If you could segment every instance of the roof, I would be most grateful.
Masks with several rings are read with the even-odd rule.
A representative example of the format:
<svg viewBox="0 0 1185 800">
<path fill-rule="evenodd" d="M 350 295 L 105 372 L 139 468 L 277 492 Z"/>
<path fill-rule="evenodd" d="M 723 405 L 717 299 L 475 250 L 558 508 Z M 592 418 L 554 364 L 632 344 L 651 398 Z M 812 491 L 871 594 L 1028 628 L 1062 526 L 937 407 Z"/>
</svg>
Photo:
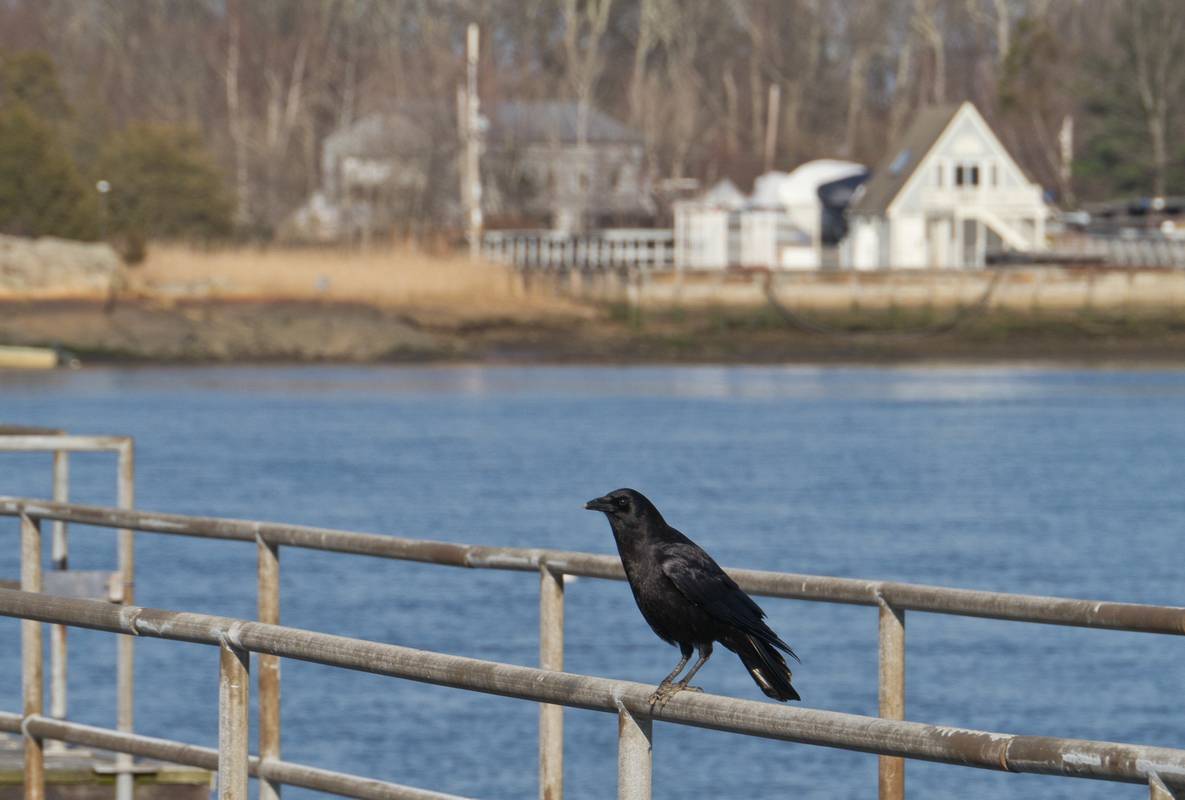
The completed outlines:
<svg viewBox="0 0 1185 800">
<path fill-rule="evenodd" d="M 446 105 L 429 101 L 402 101 L 388 111 L 372 113 L 334 131 L 325 140 L 324 151 L 335 156 L 383 157 L 392 155 L 411 156 L 431 151 L 445 139 L 456 142 L 456 111 Z M 576 102 L 556 101 L 499 102 L 485 111 L 489 118 L 487 141 L 495 145 L 554 144 L 573 144 L 577 142 L 579 107 Z M 642 144 L 641 134 L 601 111 L 589 107 L 587 123 L 587 143 Z"/>
<path fill-rule="evenodd" d="M 697 204 L 720 207 L 732 210 L 739 209 L 745 205 L 746 199 L 744 195 L 731 180 L 724 178 L 695 200 Z"/>
<path fill-rule="evenodd" d="M 789 173 L 770 172 L 758 177 L 755 182 L 752 204 L 761 207 L 772 207 L 806 205 L 817 205 L 820 201 L 818 191 L 820 187 L 831 182 L 867 173 L 867 169 L 862 165 L 853 162 L 830 159 L 819 159 L 802 164 Z"/>
<path fill-rule="evenodd" d="M 883 215 L 961 108 L 961 103 L 927 107 L 921 111 L 900 141 L 887 153 L 886 157 L 875 169 L 872 177 L 864 186 L 864 190 L 849 212 L 858 215 Z"/>
<path fill-rule="evenodd" d="M 532 102 L 503 102 L 495 104 L 490 112 L 489 141 L 501 144 L 526 143 L 575 143 L 578 139 L 579 103 L 564 101 L 536 101 Z M 643 140 L 641 134 L 594 107 L 589 107 L 587 115 L 587 141 L 591 143 L 617 143 L 640 144 Z"/>
</svg>

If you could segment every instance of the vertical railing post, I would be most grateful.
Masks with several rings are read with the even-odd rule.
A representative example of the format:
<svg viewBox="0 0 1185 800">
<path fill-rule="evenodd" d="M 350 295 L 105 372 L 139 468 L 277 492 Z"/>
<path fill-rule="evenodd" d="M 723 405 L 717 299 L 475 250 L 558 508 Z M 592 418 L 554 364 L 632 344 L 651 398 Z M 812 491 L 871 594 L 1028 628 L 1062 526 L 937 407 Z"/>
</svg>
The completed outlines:
<svg viewBox="0 0 1185 800">
<path fill-rule="evenodd" d="M 232 637 L 226 634 L 220 647 L 219 712 L 218 787 L 218 800 L 248 800 L 249 716 L 249 653 L 230 641 Z"/>
<path fill-rule="evenodd" d="M 280 694 L 280 657 L 268 654 L 259 654 L 257 658 L 259 699 L 259 755 L 261 760 L 279 760 L 281 752 Z M 257 535 L 258 565 L 258 618 L 260 622 L 279 625 L 280 619 L 279 546 L 265 541 L 262 537 Z M 279 800 L 281 793 L 281 784 L 262 777 L 259 782 L 259 800 Z"/>
<path fill-rule="evenodd" d="M 22 619 L 21 626 L 23 716 L 25 723 L 32 716 L 41 714 L 43 701 L 43 667 L 42 630 L 39 622 Z M 20 589 L 27 592 L 40 592 L 42 588 L 40 522 L 22 514 L 20 518 L 21 542 L 21 566 Z M 24 800 L 45 800 L 44 770 L 44 759 L 41 738 L 30 735 L 25 727 L 24 732 Z"/>
<path fill-rule="evenodd" d="M 65 719 L 67 715 L 67 691 L 68 627 L 63 625 L 51 625 L 50 630 L 51 659 L 50 714 L 55 719 Z M 58 450 L 53 453 L 53 479 L 52 496 L 55 501 L 64 503 L 69 501 L 69 451 Z M 54 570 L 62 571 L 68 569 L 68 536 L 67 523 L 56 519 L 52 524 L 51 564 Z"/>
<path fill-rule="evenodd" d="M 903 720 L 905 708 L 905 610 L 894 608 L 881 597 L 879 608 L 879 714 L 882 719 Z M 879 759 L 879 800 L 904 800 L 905 762 L 903 758 L 881 755 Z"/>
<path fill-rule="evenodd" d="M 117 730 L 132 733 L 134 720 L 134 637 L 121 634 L 118 638 L 117 663 Z M 135 603 L 134 584 L 135 569 L 134 554 L 134 532 L 129 529 L 119 529 L 118 534 L 118 563 L 122 592 L 122 603 L 130 605 Z M 117 504 L 120 509 L 131 509 L 134 504 L 134 457 L 132 440 L 125 439 L 118 450 Z M 116 755 L 116 800 L 133 800 L 134 780 L 131 754 L 121 753 Z"/>
<path fill-rule="evenodd" d="M 552 569 L 546 564 L 540 564 L 540 668 L 548 670 L 563 671 L 564 634 L 564 593 L 563 574 Z M 541 800 L 563 800 L 563 706 L 541 703 L 539 713 L 539 793 Z"/>
<path fill-rule="evenodd" d="M 1164 783 L 1159 774 L 1152 772 L 1149 778 L 1149 782 L 1150 800 L 1177 800 L 1185 794 L 1174 790 Z"/>
<path fill-rule="evenodd" d="M 618 703 L 619 748 L 618 753 L 618 800 L 650 800 L 652 788 L 652 720 L 648 718 L 636 718 L 623 704 Z"/>
</svg>

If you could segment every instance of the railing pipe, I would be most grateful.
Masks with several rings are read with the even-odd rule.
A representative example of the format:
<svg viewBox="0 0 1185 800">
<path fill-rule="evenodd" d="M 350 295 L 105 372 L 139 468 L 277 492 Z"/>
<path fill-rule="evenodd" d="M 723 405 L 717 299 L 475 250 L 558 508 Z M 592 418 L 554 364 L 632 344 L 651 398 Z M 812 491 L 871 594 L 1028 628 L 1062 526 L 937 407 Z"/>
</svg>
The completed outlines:
<svg viewBox="0 0 1185 800">
<path fill-rule="evenodd" d="M 0 443 L 0 451 L 35 451 L 54 452 L 60 450 L 67 450 L 75 452 L 117 452 L 131 441 L 130 437 L 120 436 L 100 436 L 37 434 L 28 435 L 5 435 Z"/>
<path fill-rule="evenodd" d="M 21 626 L 23 716 L 25 720 L 42 713 L 43 693 L 43 658 L 41 625 L 36 621 L 23 618 Z M 41 546 L 40 521 L 22 515 L 19 520 L 21 535 L 21 590 L 30 597 L 38 597 L 42 589 Z M 45 800 L 44 756 L 41 738 L 22 725 L 24 745 L 24 759 L 23 788 L 24 800 Z"/>
<path fill-rule="evenodd" d="M 218 753 L 216 749 L 170 740 L 146 736 L 42 717 L 32 717 L 25 725 L 36 735 L 89 747 L 128 753 L 151 759 L 216 771 L 218 766 Z M 466 800 L 459 796 L 435 792 L 284 761 L 263 760 L 252 755 L 249 760 L 250 775 L 277 783 L 291 785 L 337 795 L 372 800 Z M 22 719 L 19 715 L 0 712 L 0 731 L 20 732 Z"/>
<path fill-rule="evenodd" d="M 117 729 L 130 733 L 134 727 L 134 638 L 130 636 L 120 636 L 117 645 Z M 121 438 L 117 453 L 117 504 L 121 510 L 128 511 L 134 506 L 134 458 L 133 441 L 129 438 Z M 135 569 L 134 546 L 134 533 L 131 526 L 125 525 L 118 529 L 118 565 L 122 590 L 122 603 L 132 605 L 135 601 L 134 585 Z M 131 771 L 133 761 L 130 755 L 121 753 L 116 757 L 116 800 L 133 800 L 134 776 Z"/>
<path fill-rule="evenodd" d="M 231 641 L 233 637 L 233 627 L 225 632 L 220 645 L 218 783 L 218 800 L 248 800 L 248 768 L 249 746 L 248 728 L 249 712 L 249 652 Z"/>
<path fill-rule="evenodd" d="M 487 661 L 230 618 L 136 607 L 116 607 L 106 603 L 0 589 L 0 615 L 221 646 L 226 640 L 245 650 L 422 682 L 528 700 L 617 713 L 623 706 L 636 716 L 761 737 L 997 770 L 1058 775 L 1136 783 L 1147 786 L 1154 772 L 1168 785 L 1185 784 L 1185 750 L 1117 743 L 1006 734 L 892 720 L 695 693 L 679 693 L 660 709 L 651 711 L 649 685 Z"/>
<path fill-rule="evenodd" d="M 24 512 L 29 516 L 103 527 L 129 527 L 139 531 L 253 542 L 257 535 L 278 545 L 473 568 L 537 571 L 544 561 L 559 572 L 578 576 L 625 580 L 618 557 L 569 551 L 529 548 L 489 547 L 274 523 L 134 511 L 6 497 L 0 497 L 0 515 L 16 516 Z M 897 609 L 1080 627 L 1185 635 L 1185 608 L 1026 595 L 902 583 L 744 569 L 728 569 L 729 574 L 749 593 L 765 596 L 878 607 L 882 600 Z"/>
<path fill-rule="evenodd" d="M 555 571 L 545 563 L 540 566 L 540 669 L 562 671 L 564 648 L 564 595 L 563 574 Z M 539 709 L 539 793 L 541 800 L 563 800 L 563 706 L 543 703 Z"/>
<path fill-rule="evenodd" d="M 650 800 L 652 795 L 652 720 L 648 717 L 637 716 L 622 704 L 618 711 L 618 800 Z"/>
<path fill-rule="evenodd" d="M 882 719 L 903 720 L 905 715 L 905 612 L 882 602 L 879 609 L 879 664 L 878 675 L 879 697 L 879 715 Z M 878 783 L 880 800 L 905 800 L 905 764 L 903 758 L 883 755 L 879 757 Z"/>
<path fill-rule="evenodd" d="M 279 761 L 281 754 L 280 675 L 280 658 L 264 654 L 257 658 L 258 678 L 259 753 L 262 760 Z M 280 619 L 279 546 L 265 541 L 260 537 L 257 544 L 258 560 L 258 618 L 260 622 L 279 625 Z M 260 780 L 259 800 L 279 800 L 281 791 L 279 783 L 264 778 Z"/>
</svg>

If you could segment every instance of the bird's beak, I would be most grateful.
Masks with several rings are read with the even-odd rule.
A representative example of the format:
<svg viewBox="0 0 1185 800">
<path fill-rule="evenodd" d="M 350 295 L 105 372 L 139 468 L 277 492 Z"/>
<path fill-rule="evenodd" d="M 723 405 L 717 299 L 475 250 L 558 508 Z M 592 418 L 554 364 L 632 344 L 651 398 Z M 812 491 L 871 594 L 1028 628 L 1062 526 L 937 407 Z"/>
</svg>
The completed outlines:
<svg viewBox="0 0 1185 800">
<path fill-rule="evenodd" d="M 600 511 L 606 513 L 612 511 L 614 507 L 609 497 L 606 496 L 587 501 L 583 507 L 587 510 Z"/>
</svg>

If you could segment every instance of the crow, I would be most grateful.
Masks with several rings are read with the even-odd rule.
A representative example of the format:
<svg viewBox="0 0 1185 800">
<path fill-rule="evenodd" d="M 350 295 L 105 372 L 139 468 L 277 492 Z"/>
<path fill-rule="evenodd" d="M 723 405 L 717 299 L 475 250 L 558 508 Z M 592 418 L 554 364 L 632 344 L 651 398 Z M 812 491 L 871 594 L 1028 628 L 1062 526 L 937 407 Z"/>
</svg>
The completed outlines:
<svg viewBox="0 0 1185 800">
<path fill-rule="evenodd" d="M 675 693 L 687 689 L 699 691 L 688 683 L 712 654 L 713 642 L 718 642 L 737 654 L 764 695 L 780 701 L 801 700 L 791 682 L 792 674 L 779 650 L 800 661 L 791 648 L 764 622 L 764 611 L 733 581 L 705 551 L 679 531 L 667 524 L 657 508 L 641 493 L 625 487 L 585 503 L 585 509 L 603 512 L 609 521 L 633 596 L 645 620 L 661 639 L 680 648 L 682 658 L 672 672 L 664 678 L 650 698 L 651 708 L 663 706 Z M 691 658 L 693 648 L 700 657 L 681 681 L 673 682 Z"/>
</svg>

